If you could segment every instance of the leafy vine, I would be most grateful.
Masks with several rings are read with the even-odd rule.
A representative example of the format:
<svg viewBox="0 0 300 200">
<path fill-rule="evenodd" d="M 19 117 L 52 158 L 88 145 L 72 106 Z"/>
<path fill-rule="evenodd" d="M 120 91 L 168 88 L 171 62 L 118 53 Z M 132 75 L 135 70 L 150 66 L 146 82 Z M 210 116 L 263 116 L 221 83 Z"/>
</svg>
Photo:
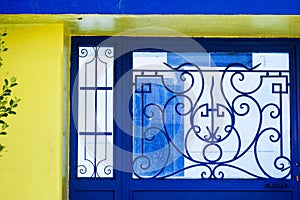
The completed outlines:
<svg viewBox="0 0 300 200">
<path fill-rule="evenodd" d="M 0 91 L 0 136 L 8 135 L 7 134 L 7 127 L 8 129 L 9 125 L 7 122 L 7 117 L 11 116 L 12 115 L 16 115 L 16 111 L 15 111 L 18 106 L 18 104 L 20 101 L 20 99 L 14 96 L 13 95 L 13 88 L 18 85 L 17 80 L 17 78 L 13 76 L 13 77 L 9 78 L 5 78 L 4 81 L 2 88 L 2 91 Z M 4 40 L 5 36 L 7 36 L 7 32 L 5 31 L 4 30 L 0 36 L 0 67 L 2 67 L 3 63 L 2 53 L 4 53 L 8 51 L 8 49 L 5 45 L 5 41 Z M 0 154 L 5 148 L 5 146 L 0 143 Z"/>
</svg>

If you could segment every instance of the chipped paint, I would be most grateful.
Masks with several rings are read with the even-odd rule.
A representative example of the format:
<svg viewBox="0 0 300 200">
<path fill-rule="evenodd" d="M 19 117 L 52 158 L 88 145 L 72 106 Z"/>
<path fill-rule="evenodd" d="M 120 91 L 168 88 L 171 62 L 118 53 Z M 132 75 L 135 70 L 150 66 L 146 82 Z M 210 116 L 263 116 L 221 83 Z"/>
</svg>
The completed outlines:
<svg viewBox="0 0 300 200">
<path fill-rule="evenodd" d="M 217 37 L 248 38 L 253 38 L 257 37 L 262 38 L 300 38 L 300 15 L 96 15 L 74 15 L 70 14 L 64 15 L 30 15 L 23 14 L 19 15 L 0 15 L 0 24 L 8 26 L 12 25 L 16 26 L 33 25 L 55 23 L 60 23 L 64 24 L 66 34 L 73 35 L 120 35 L 120 33 L 128 33 L 128 30 L 149 27 L 161 28 L 173 30 L 178 32 L 182 35 L 196 37 Z M 137 36 L 162 36 L 154 32 L 144 31 L 146 32 L 139 32 Z"/>
</svg>

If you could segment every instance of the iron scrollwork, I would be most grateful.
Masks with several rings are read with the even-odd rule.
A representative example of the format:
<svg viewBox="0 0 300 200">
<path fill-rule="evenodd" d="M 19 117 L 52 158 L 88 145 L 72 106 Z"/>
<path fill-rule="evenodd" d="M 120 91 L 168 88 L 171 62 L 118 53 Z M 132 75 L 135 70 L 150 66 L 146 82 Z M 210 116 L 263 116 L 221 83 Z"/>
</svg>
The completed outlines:
<svg viewBox="0 0 300 200">
<path fill-rule="evenodd" d="M 147 76 L 144 70 L 134 70 L 134 105 L 133 112 L 134 118 L 133 169 L 134 177 L 142 179 L 147 178 L 196 178 L 201 179 L 252 178 L 264 179 L 268 178 L 279 179 L 287 179 L 291 176 L 289 140 L 290 135 L 289 106 L 289 70 L 265 70 L 258 65 L 250 68 L 238 63 L 233 63 L 222 69 L 202 68 L 190 63 L 185 63 L 177 67 L 173 67 L 165 63 L 169 70 L 147 70 Z"/>
<path fill-rule="evenodd" d="M 92 46 L 90 47 L 79 47 L 79 67 L 80 69 L 78 75 L 78 121 L 81 123 L 78 123 L 78 152 L 77 177 L 98 178 L 113 178 L 113 169 L 112 162 L 113 158 L 112 151 L 112 139 L 113 133 L 112 128 L 109 124 L 108 112 L 112 111 L 107 102 L 109 101 L 109 94 L 112 94 L 113 89 L 113 85 L 107 81 L 111 75 L 108 69 L 110 64 L 113 63 L 114 57 L 113 47 L 106 47 Z M 99 115 L 103 116 L 103 121 L 99 122 Z M 100 106 L 101 103 L 105 106 Z"/>
</svg>

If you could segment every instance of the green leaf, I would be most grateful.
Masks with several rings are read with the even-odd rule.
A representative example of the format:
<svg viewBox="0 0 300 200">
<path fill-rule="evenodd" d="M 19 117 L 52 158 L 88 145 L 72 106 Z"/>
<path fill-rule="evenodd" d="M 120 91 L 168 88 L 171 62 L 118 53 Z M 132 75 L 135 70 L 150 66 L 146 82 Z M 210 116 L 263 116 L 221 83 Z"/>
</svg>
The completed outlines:
<svg viewBox="0 0 300 200">
<path fill-rule="evenodd" d="M 14 77 L 10 77 L 12 78 L 10 79 L 12 83 L 15 83 L 17 80 L 17 78 L 13 76 Z"/>
<path fill-rule="evenodd" d="M 13 83 L 9 86 L 12 87 L 13 87 L 19 84 L 17 83 Z"/>
<path fill-rule="evenodd" d="M 2 36 L 6 36 L 7 34 L 6 30 L 3 34 L 2 32 Z"/>
<path fill-rule="evenodd" d="M 6 113 L 4 113 L 0 115 L 0 117 L 7 117 L 9 115 Z"/>
<path fill-rule="evenodd" d="M 0 135 L 7 135 L 7 132 L 0 132 Z"/>
<path fill-rule="evenodd" d="M 10 106 L 13 106 L 14 102 L 11 98 L 9 105 L 10 103 Z"/>
<path fill-rule="evenodd" d="M 3 52 L 6 52 L 8 49 L 9 48 L 5 48 L 4 47 Z"/>
<path fill-rule="evenodd" d="M 2 125 L 2 130 L 4 130 L 10 126 L 6 123 Z"/>
<path fill-rule="evenodd" d="M 5 148 L 6 147 L 0 144 L 0 152 L 4 150 Z"/>
<path fill-rule="evenodd" d="M 17 113 L 14 111 L 10 111 L 9 114 L 11 114 L 15 115 Z"/>
<path fill-rule="evenodd" d="M 4 81 L 6 86 L 8 86 L 8 80 L 6 78 Z"/>
<path fill-rule="evenodd" d="M 0 124 L 4 124 L 6 123 L 2 120 L 0 120 Z"/>
</svg>

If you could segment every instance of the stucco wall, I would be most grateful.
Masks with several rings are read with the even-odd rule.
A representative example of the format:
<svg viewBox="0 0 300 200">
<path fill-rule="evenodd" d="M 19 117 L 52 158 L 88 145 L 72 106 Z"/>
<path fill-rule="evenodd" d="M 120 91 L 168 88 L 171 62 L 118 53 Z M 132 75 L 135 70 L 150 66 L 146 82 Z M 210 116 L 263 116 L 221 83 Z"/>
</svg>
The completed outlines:
<svg viewBox="0 0 300 200">
<path fill-rule="evenodd" d="M 63 26 L 58 24 L 56 25 L 14 25 L 6 26 L 8 35 L 5 39 L 6 45 L 9 49 L 8 53 L 3 53 L 4 65 L 0 70 L 0 77 L 4 75 L 9 77 L 13 75 L 17 77 L 19 85 L 15 89 L 14 94 L 22 99 L 17 110 L 17 115 L 11 119 L 11 126 L 8 130 L 9 134 L 4 137 L 0 137 L 1 143 L 7 146 L 7 150 L 0 159 L 0 199 L 48 200 L 61 199 L 62 193 L 62 124 L 63 72 Z"/>
</svg>

